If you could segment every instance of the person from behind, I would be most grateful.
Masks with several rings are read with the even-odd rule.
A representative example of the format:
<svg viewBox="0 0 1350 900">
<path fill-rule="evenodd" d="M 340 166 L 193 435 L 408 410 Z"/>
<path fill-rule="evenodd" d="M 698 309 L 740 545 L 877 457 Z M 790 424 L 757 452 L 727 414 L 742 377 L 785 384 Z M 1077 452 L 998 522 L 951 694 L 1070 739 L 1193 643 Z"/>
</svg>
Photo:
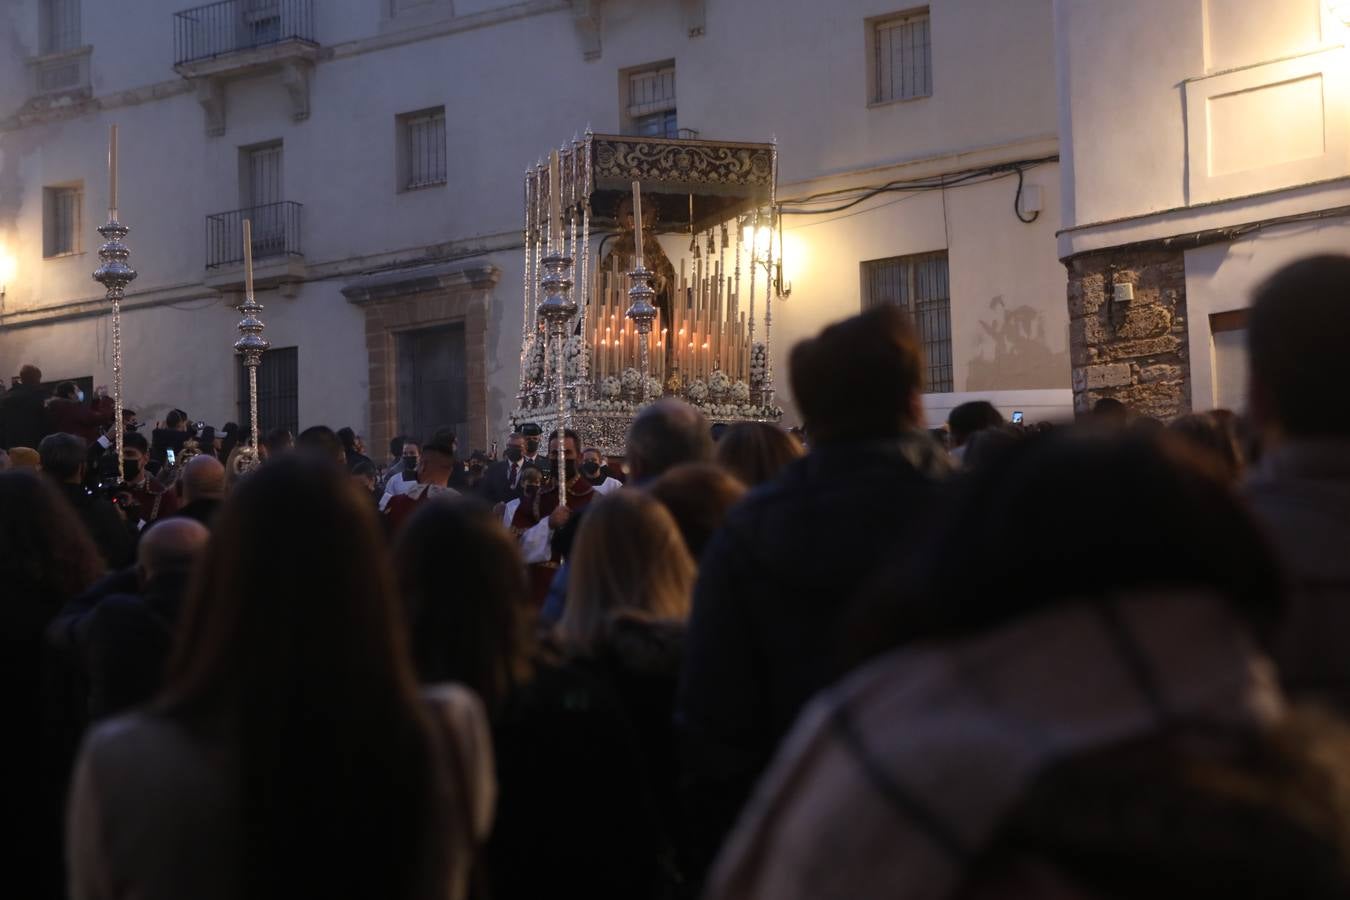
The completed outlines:
<svg viewBox="0 0 1350 900">
<path fill-rule="evenodd" d="M 676 398 L 664 398 L 644 407 L 634 420 L 628 432 L 625 459 L 631 484 L 641 487 L 659 477 L 667 470 L 683 463 L 708 461 L 713 456 L 713 444 L 707 420 L 698 409 Z"/>
<path fill-rule="evenodd" d="M 1247 335 L 1249 355 L 1248 413 L 1261 442 L 1261 457 L 1248 482 L 1246 496 L 1278 548 L 1290 582 L 1291 608 L 1277 656 L 1286 686 L 1295 696 L 1316 697 L 1350 712 L 1350 656 L 1344 651 L 1350 638 L 1350 454 L 1350 418 L 1332 411 L 1344 408 L 1340 364 L 1350 340 L 1350 256 L 1318 256 L 1294 263 L 1273 274 L 1254 294 Z"/>
<path fill-rule="evenodd" d="M 19 446 L 36 447 L 48 433 L 46 407 L 48 392 L 42 386 L 42 373 L 35 365 L 24 365 L 11 389 L 0 397 L 0 448 L 8 449 Z"/>
<path fill-rule="evenodd" d="M 1087 417 L 1087 423 L 1093 426 L 1114 429 L 1123 429 L 1131 422 L 1130 410 L 1128 406 L 1115 398 L 1105 397 L 1096 401 Z"/>
<path fill-rule="evenodd" d="M 747 490 L 746 485 L 729 474 L 722 466 L 711 463 L 687 463 L 672 468 L 649 486 L 647 492 L 664 505 L 674 518 L 692 558 L 697 561 L 714 534 L 721 527 L 730 511 L 743 497 Z"/>
<path fill-rule="evenodd" d="M 347 426 L 338 430 L 336 435 L 343 447 L 346 464 L 349 470 L 354 470 L 357 465 L 363 462 L 370 463 L 373 469 L 373 462 L 358 447 L 359 437 L 351 427 Z"/>
<path fill-rule="evenodd" d="M 1001 427 L 1004 423 L 1004 418 L 990 402 L 983 400 L 977 400 L 960 404 L 950 411 L 947 422 L 949 435 L 949 450 L 954 459 L 961 462 L 967 450 L 967 445 L 973 436 L 984 429 Z"/>
<path fill-rule="evenodd" d="M 862 667 L 820 694 L 801 714 L 722 855 L 708 896 L 784 900 L 821 896 L 1080 897 L 1084 898 L 1350 896 L 1350 775 L 1345 764 L 1350 735 L 1341 721 L 1289 707 L 1268 656 L 1283 606 L 1276 560 L 1249 514 L 1213 470 L 1172 435 L 1033 436 L 970 479 L 913 554 L 875 579 L 855 634 L 866 638 Z M 1082 525 L 1082 485 L 1113 515 Z M 1009 591 L 1009 572 L 1035 572 L 1035 590 Z M 1124 556 L 1130 564 L 1102 566 L 1100 560 Z"/>
<path fill-rule="evenodd" d="M 769 423 L 747 422 L 729 427 L 716 446 L 716 460 L 735 478 L 750 488 L 773 480 L 787 465 L 805 454 L 800 445 L 778 426 Z"/>
<path fill-rule="evenodd" d="M 1244 466 L 1242 451 L 1232 431 L 1217 417 L 1210 413 L 1191 413 L 1176 419 L 1167 427 L 1198 453 L 1206 457 L 1221 471 L 1226 482 L 1236 486 L 1243 476 Z"/>
<path fill-rule="evenodd" d="M 569 558 L 568 602 L 552 635 L 558 647 L 574 665 L 612 688 L 636 731 L 642 769 L 648 774 L 644 790 L 654 798 L 664 834 L 683 858 L 687 841 L 676 790 L 678 776 L 677 741 L 672 724 L 677 681 L 683 658 L 685 630 L 696 566 L 671 515 L 660 502 L 640 491 L 622 490 L 596 501 L 581 521 Z"/>
<path fill-rule="evenodd" d="M 295 440 L 289 428 L 282 426 L 273 429 L 267 433 L 263 442 L 263 451 L 268 459 L 276 458 L 294 449 Z"/>
<path fill-rule="evenodd" d="M 93 541 L 102 556 L 113 569 L 131 564 L 134 552 L 134 523 L 129 523 L 126 515 L 117 508 L 106 493 L 95 493 L 84 487 L 89 449 L 83 439 L 73 435 L 58 433 L 44 437 L 39 446 L 42 473 L 52 481 L 83 524 L 85 531 Z"/>
<path fill-rule="evenodd" d="M 34 897 L 62 897 L 61 854 L 62 805 L 73 741 L 80 725 L 63 715 L 70 707 L 63 664 L 46 643 L 45 631 L 64 604 L 93 584 L 104 568 L 99 551 L 52 479 L 40 478 L 27 471 L 0 473 L 0 582 L 4 586 L 0 612 L 0 684 L 6 716 L 6 739 L 0 741 L 0 765 L 8 775 L 3 797 L 5 817 L 13 825 L 6 830 L 5 855 L 22 869 L 23 893 Z"/>
<path fill-rule="evenodd" d="M 180 618 L 163 691 L 152 708 L 105 720 L 85 740 L 74 778 L 68 826 L 71 897 L 225 897 L 464 898 L 474 854 L 489 832 L 495 795 L 490 740 L 481 703 L 468 689 L 447 684 L 419 691 L 376 517 L 340 468 L 289 458 L 266 465 L 242 481 L 226 506 Z M 284 548 L 287 565 L 276 565 L 278 548 Z"/>
<path fill-rule="evenodd" d="M 612 689 L 538 644 L 528 582 L 516 542 L 477 498 L 454 498 L 420 507 L 397 538 L 394 555 L 418 676 L 425 685 L 451 681 L 470 687 L 482 699 L 492 725 L 494 757 L 501 792 L 487 853 L 488 879 L 494 897 L 511 900 L 557 895 L 619 900 L 657 895 L 661 872 L 658 857 L 663 838 L 642 773 L 633 730 Z"/>
<path fill-rule="evenodd" d="M 182 504 L 176 514 L 196 521 L 210 529 L 225 498 L 227 478 L 227 467 L 211 456 L 199 455 L 189 460 L 183 468 L 178 484 L 182 493 Z"/>
<path fill-rule="evenodd" d="M 335 432 L 329 426 L 317 425 L 302 430 L 296 439 L 296 450 L 311 456 L 332 462 L 345 467 L 346 463 L 345 448 Z"/>
<path fill-rule="evenodd" d="M 40 470 L 41 462 L 40 454 L 35 448 L 24 446 L 18 446 L 9 448 L 10 468 L 16 470 L 27 470 L 35 473 Z"/>
<path fill-rule="evenodd" d="M 137 592 L 129 594 L 115 594 L 103 598 L 74 627 L 75 648 L 83 664 L 89 687 L 88 716 L 92 722 L 151 701 L 159 691 L 182 601 L 192 568 L 206 548 L 210 532 L 197 520 L 179 516 L 160 521 L 146 530 L 137 546 Z"/>
<path fill-rule="evenodd" d="M 922 367 L 917 336 L 905 312 L 886 305 L 833 325 L 793 348 L 790 359 L 790 384 L 811 441 L 811 450 L 735 507 L 702 555 L 676 715 L 683 735 L 686 798 L 701 845 L 696 851 L 701 864 L 709 860 L 802 704 L 816 691 L 843 674 L 834 653 L 847 599 L 908 540 L 907 530 L 926 524 L 937 485 L 910 461 L 912 441 L 937 449 L 922 431 Z"/>
</svg>

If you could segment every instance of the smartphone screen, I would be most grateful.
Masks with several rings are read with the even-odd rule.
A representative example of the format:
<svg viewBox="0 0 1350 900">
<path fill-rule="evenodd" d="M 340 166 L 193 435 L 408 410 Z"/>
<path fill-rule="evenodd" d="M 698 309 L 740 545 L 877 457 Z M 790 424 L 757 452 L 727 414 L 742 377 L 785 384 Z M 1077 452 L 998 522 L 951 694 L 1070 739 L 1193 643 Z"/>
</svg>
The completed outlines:
<svg viewBox="0 0 1350 900">
<path fill-rule="evenodd" d="M 176 458 L 175 451 L 172 448 L 166 449 L 166 458 L 169 465 L 171 466 L 176 464 L 175 460 Z"/>
<path fill-rule="evenodd" d="M 1023 424 L 1023 411 L 1015 411 L 1012 413 L 1011 422 L 1013 424 Z"/>
</svg>

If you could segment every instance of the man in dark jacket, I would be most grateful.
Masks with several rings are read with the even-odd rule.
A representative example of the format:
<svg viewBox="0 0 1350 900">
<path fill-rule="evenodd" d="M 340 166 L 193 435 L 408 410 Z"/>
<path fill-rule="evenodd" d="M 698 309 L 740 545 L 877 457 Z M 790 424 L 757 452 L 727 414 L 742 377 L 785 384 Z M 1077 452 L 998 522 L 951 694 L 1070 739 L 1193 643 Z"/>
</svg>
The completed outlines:
<svg viewBox="0 0 1350 900">
<path fill-rule="evenodd" d="M 47 391 L 41 387 L 42 373 L 36 366 L 26 365 L 21 368 L 18 381 L 9 392 L 0 397 L 0 449 L 20 446 L 36 448 L 48 432 L 45 405 L 47 398 Z"/>
<path fill-rule="evenodd" d="M 520 496 L 518 481 L 524 458 L 525 437 L 517 431 L 507 438 L 503 459 L 490 463 L 476 489 L 479 495 L 492 504 L 506 503 Z"/>
<path fill-rule="evenodd" d="M 83 658 L 89 685 L 89 719 L 94 721 L 152 700 L 161 686 L 181 603 L 187 588 L 191 566 L 204 550 L 210 535 L 202 524 L 186 518 L 169 518 L 148 528 L 138 547 L 139 592 L 105 596 L 75 628 L 76 649 Z"/>
<path fill-rule="evenodd" d="M 676 717 L 683 741 L 686 799 L 694 831 L 705 844 L 695 849 L 694 871 L 709 861 L 805 700 L 842 674 L 836 655 L 838 636 L 851 598 L 904 540 L 906 530 L 925 516 L 936 488 L 934 482 L 914 465 L 910 434 L 922 425 L 920 352 L 914 329 L 900 309 L 888 305 L 831 326 L 793 349 L 789 368 L 792 385 L 813 449 L 737 506 L 705 551 L 695 595 Z"/>
<path fill-rule="evenodd" d="M 210 529 L 225 496 L 226 472 L 224 466 L 214 457 L 202 454 L 194 457 L 184 466 L 179 481 L 182 497 L 182 504 L 176 512 L 177 516 L 193 519 Z"/>
<path fill-rule="evenodd" d="M 39 449 L 42 472 L 54 482 L 74 507 L 109 566 L 118 568 L 130 563 L 134 549 L 134 537 L 124 517 L 107 498 L 90 493 L 84 486 L 87 460 L 87 446 L 82 438 L 70 434 L 56 433 L 46 437 L 40 442 Z"/>
</svg>

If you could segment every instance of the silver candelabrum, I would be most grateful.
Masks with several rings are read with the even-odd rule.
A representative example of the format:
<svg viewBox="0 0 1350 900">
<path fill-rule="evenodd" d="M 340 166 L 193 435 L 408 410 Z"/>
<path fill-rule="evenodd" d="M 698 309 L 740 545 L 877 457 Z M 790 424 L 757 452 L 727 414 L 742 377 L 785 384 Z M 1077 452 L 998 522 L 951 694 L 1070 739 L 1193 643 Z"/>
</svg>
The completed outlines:
<svg viewBox="0 0 1350 900">
<path fill-rule="evenodd" d="M 265 325 L 257 316 L 263 309 L 251 290 L 246 292 L 244 302 L 239 308 L 243 316 L 238 325 L 240 336 L 233 346 L 248 371 L 249 393 L 249 442 L 236 459 L 236 472 L 241 474 L 254 468 L 259 464 L 258 435 L 257 370 L 261 362 L 262 354 L 270 348 L 270 342 L 262 336 Z"/>
<path fill-rule="evenodd" d="M 650 399 L 648 382 L 650 369 L 648 338 L 652 330 L 657 311 L 652 301 L 657 293 L 652 286 L 653 274 L 640 259 L 637 266 L 629 275 L 632 284 L 628 292 L 630 305 L 624 316 L 633 322 L 635 330 L 638 335 L 639 357 L 641 380 L 640 402 L 644 404 Z"/>
<path fill-rule="evenodd" d="M 124 439 L 121 329 L 120 312 L 127 285 L 138 275 L 127 263 L 130 251 L 123 241 L 130 229 L 118 221 L 111 211 L 108 222 L 97 229 L 104 241 L 98 252 L 101 264 L 91 277 L 105 287 L 107 299 L 111 306 L 112 328 L 114 427 L 114 441 L 119 480 L 123 479 L 123 447 Z"/>
<path fill-rule="evenodd" d="M 557 410 L 556 426 L 558 443 L 556 478 L 559 490 L 559 506 L 565 505 L 566 497 L 565 441 L 566 383 L 566 344 L 570 321 L 577 314 L 578 306 L 571 294 L 572 283 L 572 259 L 561 250 L 556 249 L 540 261 L 544 272 L 539 282 L 545 298 L 538 306 L 538 315 L 547 325 L 549 337 L 555 342 L 557 371 L 556 382 Z"/>
</svg>

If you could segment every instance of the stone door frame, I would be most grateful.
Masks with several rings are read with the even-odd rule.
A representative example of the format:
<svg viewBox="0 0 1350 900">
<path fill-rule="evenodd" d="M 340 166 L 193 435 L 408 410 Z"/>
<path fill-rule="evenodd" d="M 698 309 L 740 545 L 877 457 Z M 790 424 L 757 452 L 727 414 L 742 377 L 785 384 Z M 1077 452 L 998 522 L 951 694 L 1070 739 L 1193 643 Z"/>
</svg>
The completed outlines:
<svg viewBox="0 0 1350 900">
<path fill-rule="evenodd" d="M 365 329 L 369 371 L 368 446 L 382 459 L 399 424 L 396 339 L 402 333 L 451 324 L 464 324 L 468 432 L 456 436 L 462 453 L 488 446 L 487 373 L 488 308 L 501 272 L 489 263 L 465 261 L 367 276 L 344 287 L 341 293 L 365 312 Z"/>
</svg>

